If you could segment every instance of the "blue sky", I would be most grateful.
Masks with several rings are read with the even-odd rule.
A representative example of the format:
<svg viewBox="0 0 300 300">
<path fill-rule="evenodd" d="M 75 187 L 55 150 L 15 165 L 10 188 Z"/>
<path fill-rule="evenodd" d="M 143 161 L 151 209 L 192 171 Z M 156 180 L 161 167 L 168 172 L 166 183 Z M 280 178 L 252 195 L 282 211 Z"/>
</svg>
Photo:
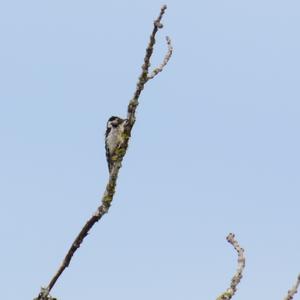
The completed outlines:
<svg viewBox="0 0 300 300">
<path fill-rule="evenodd" d="M 164 72 L 148 83 L 140 99 L 137 119 L 129 149 L 120 173 L 116 196 L 109 212 L 94 228 L 51 293 L 61 300 L 102 299 L 214 299 L 227 288 L 236 267 L 236 254 L 224 238 L 233 231 L 246 251 L 247 264 L 244 276 L 235 299 L 282 299 L 300 271 L 299 202 L 300 161 L 299 116 L 300 44 L 299 40 L 300 14 L 300 1 L 233 1 L 184 1 L 170 0 L 164 20 L 164 29 L 159 32 L 153 65 L 158 64 L 166 51 L 164 36 L 169 34 L 174 44 L 174 55 Z M 125 116 L 127 104 L 133 93 L 154 19 L 163 3 L 158 1 L 57 1 L 10 0 L 0 3 L 0 79 L 1 185 L 0 196 L 1 272 L 1 295 L 3 299 L 32 299 L 55 272 L 74 237 L 99 204 L 108 177 L 103 142 L 106 121 L 112 115 Z"/>
</svg>

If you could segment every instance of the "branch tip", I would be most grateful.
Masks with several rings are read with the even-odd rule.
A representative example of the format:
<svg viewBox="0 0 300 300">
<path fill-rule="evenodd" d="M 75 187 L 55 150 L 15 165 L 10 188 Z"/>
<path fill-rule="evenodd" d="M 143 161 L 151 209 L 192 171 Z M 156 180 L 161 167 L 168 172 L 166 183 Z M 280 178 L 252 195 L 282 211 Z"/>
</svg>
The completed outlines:
<svg viewBox="0 0 300 300">
<path fill-rule="evenodd" d="M 164 68 L 168 63 L 173 53 L 173 48 L 171 40 L 169 36 L 165 36 L 168 48 L 167 53 L 166 53 L 162 63 L 156 68 L 152 71 L 150 75 L 148 75 L 147 80 L 153 79 L 158 73 L 162 72 Z"/>
<path fill-rule="evenodd" d="M 230 287 L 222 294 L 216 299 L 218 300 L 230 300 L 233 296 L 237 290 L 237 287 L 240 282 L 242 278 L 243 274 L 242 274 L 245 267 L 245 262 L 244 249 L 240 246 L 233 233 L 230 233 L 226 238 L 229 243 L 233 246 L 236 251 L 238 255 L 238 266 L 236 272 L 232 278 L 231 281 Z"/>
</svg>

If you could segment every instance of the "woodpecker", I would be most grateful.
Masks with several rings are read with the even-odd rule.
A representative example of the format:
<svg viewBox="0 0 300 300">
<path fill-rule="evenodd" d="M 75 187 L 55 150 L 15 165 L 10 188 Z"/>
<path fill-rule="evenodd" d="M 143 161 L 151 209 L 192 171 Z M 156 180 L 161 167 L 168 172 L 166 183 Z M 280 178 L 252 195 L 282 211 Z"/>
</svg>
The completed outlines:
<svg viewBox="0 0 300 300">
<path fill-rule="evenodd" d="M 113 117 L 110 117 L 107 123 L 106 131 L 105 136 L 105 143 L 106 155 L 109 171 L 110 173 L 111 171 L 113 166 L 113 162 L 112 158 L 116 149 L 123 143 L 124 139 L 123 133 L 124 131 L 124 127 L 127 121 L 127 119 L 123 119 L 115 116 L 111 116 Z"/>
</svg>

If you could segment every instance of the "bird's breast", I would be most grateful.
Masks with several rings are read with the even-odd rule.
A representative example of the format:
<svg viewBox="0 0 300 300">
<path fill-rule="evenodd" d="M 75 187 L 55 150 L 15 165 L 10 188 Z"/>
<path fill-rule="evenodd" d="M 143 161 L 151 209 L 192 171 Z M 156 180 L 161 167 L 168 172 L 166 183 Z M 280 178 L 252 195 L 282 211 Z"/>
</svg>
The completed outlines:
<svg viewBox="0 0 300 300">
<path fill-rule="evenodd" d="M 121 133 L 119 128 L 112 128 L 110 133 L 108 137 L 107 138 L 107 145 L 109 149 L 110 152 L 112 153 L 121 142 Z"/>
</svg>

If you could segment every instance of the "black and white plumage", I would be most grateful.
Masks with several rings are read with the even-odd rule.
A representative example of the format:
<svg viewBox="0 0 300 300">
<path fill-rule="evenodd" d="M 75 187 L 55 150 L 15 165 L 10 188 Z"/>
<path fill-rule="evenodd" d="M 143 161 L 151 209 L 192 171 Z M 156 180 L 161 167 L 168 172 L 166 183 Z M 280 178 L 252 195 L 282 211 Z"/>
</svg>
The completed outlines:
<svg viewBox="0 0 300 300">
<path fill-rule="evenodd" d="M 113 156 L 116 149 L 123 143 L 124 139 L 123 133 L 124 131 L 124 127 L 127 121 L 128 120 L 124 119 L 114 116 L 113 116 L 108 119 L 107 126 L 105 136 L 105 143 L 106 155 L 109 171 L 110 173 L 111 171 L 113 166 L 113 162 L 112 157 Z"/>
</svg>

